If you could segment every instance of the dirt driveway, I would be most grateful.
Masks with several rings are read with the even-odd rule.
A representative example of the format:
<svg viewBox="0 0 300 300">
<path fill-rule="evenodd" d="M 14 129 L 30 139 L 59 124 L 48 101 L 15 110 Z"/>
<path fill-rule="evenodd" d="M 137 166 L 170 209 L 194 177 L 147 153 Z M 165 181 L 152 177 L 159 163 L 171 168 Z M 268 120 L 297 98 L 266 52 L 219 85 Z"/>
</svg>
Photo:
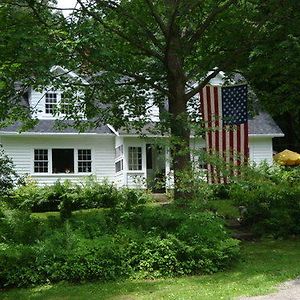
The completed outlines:
<svg viewBox="0 0 300 300">
<path fill-rule="evenodd" d="M 239 300 L 300 300 L 300 278 L 297 279 L 292 281 L 285 282 L 284 284 L 280 285 L 278 291 L 272 294 L 266 295 L 264 296 L 246 297 L 239 298 Z"/>
</svg>

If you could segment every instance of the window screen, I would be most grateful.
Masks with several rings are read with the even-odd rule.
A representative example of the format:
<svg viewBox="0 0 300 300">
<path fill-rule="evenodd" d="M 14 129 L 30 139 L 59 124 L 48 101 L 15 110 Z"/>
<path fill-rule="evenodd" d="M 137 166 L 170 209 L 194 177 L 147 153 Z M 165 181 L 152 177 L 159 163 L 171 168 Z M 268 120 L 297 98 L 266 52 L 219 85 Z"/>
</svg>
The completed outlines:
<svg viewBox="0 0 300 300">
<path fill-rule="evenodd" d="M 74 173 L 74 149 L 52 149 L 52 173 Z"/>
</svg>

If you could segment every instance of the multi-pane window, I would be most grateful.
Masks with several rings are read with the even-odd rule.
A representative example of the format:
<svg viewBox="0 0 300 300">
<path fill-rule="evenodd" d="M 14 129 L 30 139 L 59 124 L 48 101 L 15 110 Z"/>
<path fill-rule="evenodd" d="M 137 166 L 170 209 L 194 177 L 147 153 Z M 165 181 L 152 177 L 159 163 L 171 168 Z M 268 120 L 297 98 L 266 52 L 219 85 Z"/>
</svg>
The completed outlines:
<svg viewBox="0 0 300 300">
<path fill-rule="evenodd" d="M 142 148 L 140 147 L 129 147 L 128 150 L 128 166 L 129 170 L 142 170 Z"/>
<path fill-rule="evenodd" d="M 123 170 L 123 160 L 123 159 L 116 162 L 115 163 L 115 169 L 116 173 L 117 173 Z"/>
<path fill-rule="evenodd" d="M 115 148 L 115 159 L 117 159 L 121 157 L 122 155 L 123 157 L 123 145 L 121 145 Z"/>
<path fill-rule="evenodd" d="M 53 92 L 47 92 L 45 96 L 45 113 L 50 114 L 54 114 L 56 112 L 57 106 L 57 93 Z"/>
<path fill-rule="evenodd" d="M 116 173 L 117 173 L 123 170 L 123 145 L 119 145 L 119 146 L 115 148 L 115 169 Z"/>
<path fill-rule="evenodd" d="M 69 98 L 66 97 L 65 94 L 62 93 L 61 96 L 60 107 L 61 113 L 68 115 L 71 114 L 72 110 L 72 105 L 69 99 Z"/>
<path fill-rule="evenodd" d="M 92 170 L 91 166 L 92 162 L 91 157 L 91 150 L 89 149 L 79 149 L 78 152 L 78 172 L 81 173 L 90 173 Z"/>
<path fill-rule="evenodd" d="M 46 149 L 35 149 L 34 152 L 34 172 L 37 173 L 48 173 L 48 150 Z"/>
</svg>

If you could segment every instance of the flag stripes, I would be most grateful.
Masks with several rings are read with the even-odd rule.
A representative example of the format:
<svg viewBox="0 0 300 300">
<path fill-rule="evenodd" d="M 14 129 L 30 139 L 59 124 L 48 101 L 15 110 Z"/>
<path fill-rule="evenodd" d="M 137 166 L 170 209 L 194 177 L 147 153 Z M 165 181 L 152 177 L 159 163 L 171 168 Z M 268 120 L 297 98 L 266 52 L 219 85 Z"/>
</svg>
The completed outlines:
<svg viewBox="0 0 300 300">
<path fill-rule="evenodd" d="M 218 86 L 209 86 L 209 85 L 200 90 L 200 107 L 205 129 L 205 136 L 207 153 L 221 159 L 219 160 L 226 162 L 226 165 L 239 166 L 247 161 L 248 153 L 248 123 L 244 111 L 247 108 L 243 102 L 247 89 L 243 87 L 239 86 L 239 89 L 234 90 L 235 87 L 231 87 L 232 90 L 225 92 L 231 96 L 224 96 L 222 87 Z M 208 179 L 209 183 L 226 183 L 228 179 L 222 172 L 222 170 L 212 163 L 209 163 L 207 167 L 208 173 Z M 232 113 L 233 121 L 228 117 L 228 113 Z M 227 168 L 227 174 L 229 173 L 233 174 L 233 167 L 229 171 Z M 227 101 L 225 109 L 223 108 L 224 101 Z M 225 112 L 227 115 L 225 120 L 224 112 Z"/>
</svg>

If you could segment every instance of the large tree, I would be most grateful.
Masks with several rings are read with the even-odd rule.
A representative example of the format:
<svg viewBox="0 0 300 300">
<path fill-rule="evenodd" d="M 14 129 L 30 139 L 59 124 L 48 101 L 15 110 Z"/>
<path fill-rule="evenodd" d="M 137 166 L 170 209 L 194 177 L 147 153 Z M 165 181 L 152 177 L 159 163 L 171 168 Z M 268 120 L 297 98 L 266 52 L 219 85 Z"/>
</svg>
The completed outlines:
<svg viewBox="0 0 300 300">
<path fill-rule="evenodd" d="M 251 84 L 260 100 L 262 106 L 271 113 L 284 132 L 285 134 L 285 139 L 279 138 L 275 145 L 279 151 L 288 148 L 293 150 L 300 151 L 300 74 L 299 70 L 300 64 L 300 1 L 289 1 L 282 11 L 278 11 L 276 16 L 269 21 L 266 27 L 269 38 L 257 45 L 251 56 L 249 64 L 244 69 L 244 73 L 248 80 Z"/>
<path fill-rule="evenodd" d="M 52 9 L 52 6 L 43 2 L 27 0 L 28 5 L 44 27 L 58 36 L 59 53 L 54 62 L 89 78 L 89 86 L 77 81 L 74 85 L 64 78 L 52 77 L 55 85 L 62 83 L 70 88 L 83 89 L 85 96 L 85 105 L 89 116 L 99 122 L 109 122 L 117 127 L 125 125 L 128 119 L 123 112 L 127 111 L 127 116 L 136 116 L 137 123 L 141 125 L 145 119 L 139 116 L 144 115 L 151 95 L 155 105 L 162 106 L 167 100 L 169 111 L 163 114 L 163 122 L 170 130 L 173 143 L 173 155 L 175 175 L 175 187 L 180 179 L 179 173 L 190 167 L 190 155 L 188 149 L 190 133 L 189 118 L 187 111 L 187 103 L 214 77 L 222 70 L 229 74 L 234 71 L 242 71 L 248 66 L 253 51 L 267 40 L 271 31 L 268 25 L 271 21 L 280 23 L 280 11 L 291 3 L 287 0 L 278 1 L 242 0 L 110 0 L 78 1 L 78 5 L 71 17 L 67 20 L 61 18 L 56 22 L 44 18 L 42 11 Z M 106 105 L 101 105 L 94 99 L 100 99 L 101 103 Z M 51 44 L 48 49 L 54 49 Z"/>
</svg>

